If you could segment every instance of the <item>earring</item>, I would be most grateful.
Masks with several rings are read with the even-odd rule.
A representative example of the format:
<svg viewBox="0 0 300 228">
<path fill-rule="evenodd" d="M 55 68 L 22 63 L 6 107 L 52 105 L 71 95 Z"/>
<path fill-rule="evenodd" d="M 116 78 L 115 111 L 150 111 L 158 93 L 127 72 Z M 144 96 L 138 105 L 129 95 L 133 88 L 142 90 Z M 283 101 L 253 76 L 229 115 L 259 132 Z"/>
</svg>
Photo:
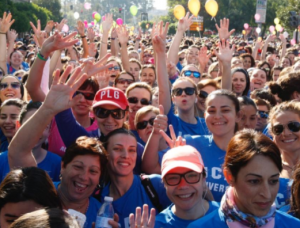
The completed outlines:
<svg viewBox="0 0 300 228">
<path fill-rule="evenodd" d="M 61 182 L 62 179 L 62 174 L 60 172 L 59 178 Z"/>
<path fill-rule="evenodd" d="M 195 100 L 195 103 L 197 103 L 197 97 Z"/>
</svg>

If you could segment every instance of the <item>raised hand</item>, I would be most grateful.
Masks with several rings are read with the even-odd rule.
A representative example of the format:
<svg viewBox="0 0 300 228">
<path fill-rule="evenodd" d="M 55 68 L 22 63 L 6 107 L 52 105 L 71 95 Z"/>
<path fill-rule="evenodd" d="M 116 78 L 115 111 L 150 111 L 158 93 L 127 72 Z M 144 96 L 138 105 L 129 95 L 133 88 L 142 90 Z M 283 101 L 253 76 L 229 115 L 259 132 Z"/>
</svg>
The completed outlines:
<svg viewBox="0 0 300 228">
<path fill-rule="evenodd" d="M 89 56 L 94 57 L 95 57 L 97 51 L 96 44 L 94 42 L 90 42 L 88 46 L 89 47 L 88 50 Z"/>
<path fill-rule="evenodd" d="M 268 42 L 272 42 L 276 39 L 276 35 L 272 34 L 270 34 L 267 38 L 265 42 L 267 43 Z"/>
<path fill-rule="evenodd" d="M 41 24 L 39 19 L 37 22 L 37 27 L 35 27 L 35 26 L 31 21 L 30 24 L 34 32 L 37 43 L 38 41 L 37 45 L 40 47 L 42 46 L 45 40 L 45 36 L 46 38 L 47 36 L 46 32 L 42 31 L 41 30 Z"/>
<path fill-rule="evenodd" d="M 9 30 L 11 26 L 14 22 L 16 20 L 12 19 L 12 16 L 10 12 L 8 15 L 5 11 L 2 18 L 0 18 L 0 33 L 7 33 Z"/>
<path fill-rule="evenodd" d="M 211 56 L 211 54 L 208 54 L 207 56 L 207 47 L 205 46 L 203 46 L 200 50 L 198 55 L 199 63 L 201 67 L 201 68 L 204 72 L 204 70 Z"/>
<path fill-rule="evenodd" d="M 222 39 L 222 42 L 220 42 L 219 49 L 219 53 L 214 50 L 214 53 L 222 63 L 231 63 L 232 56 L 234 52 L 235 48 L 235 45 L 232 45 L 232 47 L 230 50 L 230 44 L 228 40 L 226 42 L 225 39 Z"/>
<path fill-rule="evenodd" d="M 93 43 L 95 36 L 95 30 L 94 32 L 93 28 L 88 28 L 87 31 L 87 36 L 91 43 L 92 41 Z"/>
<path fill-rule="evenodd" d="M 55 26 L 58 31 L 61 32 L 63 27 L 67 22 L 67 19 L 62 19 L 60 23 L 56 23 L 56 25 Z"/>
<path fill-rule="evenodd" d="M 176 73 L 178 71 L 176 69 L 176 65 L 172 62 L 168 62 L 167 65 L 167 70 L 169 77 L 173 77 Z"/>
<path fill-rule="evenodd" d="M 10 43 L 14 43 L 14 42 L 18 36 L 18 32 L 17 34 L 16 31 L 12 29 L 13 30 L 11 30 L 7 32 L 8 42 Z"/>
<path fill-rule="evenodd" d="M 129 216 L 129 220 L 130 228 L 137 228 L 135 227 L 144 228 L 154 228 L 155 222 L 155 213 L 156 213 L 154 208 L 151 209 L 149 218 L 149 209 L 147 204 L 144 204 L 143 207 L 143 213 L 140 207 L 138 207 L 137 206 L 135 215 L 131 213 Z"/>
<path fill-rule="evenodd" d="M 126 45 L 126 47 L 129 39 L 129 32 L 126 27 L 125 25 L 121 25 L 119 26 L 115 29 L 118 37 L 118 39 L 121 45 Z"/>
<path fill-rule="evenodd" d="M 217 23 L 216 25 L 215 23 L 215 25 L 218 31 L 219 37 L 222 41 L 222 39 L 227 39 L 232 35 L 235 30 L 236 29 L 232 29 L 229 33 L 229 19 L 227 19 L 225 18 L 220 20 L 220 28 Z"/>
<path fill-rule="evenodd" d="M 179 20 L 178 25 L 177 31 L 182 32 L 186 32 L 184 31 L 188 30 L 192 23 L 192 18 L 194 17 L 193 15 L 189 17 L 190 13 L 189 15 L 189 11 L 186 15 L 186 16 Z"/>
<path fill-rule="evenodd" d="M 177 139 L 176 137 L 176 133 L 175 135 L 174 129 L 172 125 L 169 125 L 170 135 L 171 133 L 171 139 L 164 131 L 160 130 L 160 133 L 164 138 L 168 144 L 170 148 L 172 148 L 180 146 L 186 145 L 186 140 L 180 136 Z"/>
<path fill-rule="evenodd" d="M 164 107 L 161 105 L 159 105 L 159 108 L 160 114 L 156 116 L 155 120 L 154 121 L 152 132 L 155 134 L 161 134 L 160 131 L 165 131 L 167 129 L 168 125 L 168 119 L 166 115 L 164 113 Z"/>
<path fill-rule="evenodd" d="M 55 24 L 53 20 L 51 20 L 47 22 L 45 29 L 44 29 L 47 34 L 51 34 L 50 33 L 52 30 Z"/>
<path fill-rule="evenodd" d="M 156 53 L 165 53 L 166 51 L 166 37 L 168 30 L 169 23 L 167 22 L 164 28 L 163 27 L 163 22 L 161 21 L 157 26 L 153 35 L 155 36 L 152 38 L 153 48 Z"/>
<path fill-rule="evenodd" d="M 79 20 L 77 22 L 77 27 L 76 28 L 78 32 L 78 33 L 80 36 L 84 36 L 85 34 L 85 27 L 83 22 Z"/>
<path fill-rule="evenodd" d="M 102 26 L 103 32 L 108 32 L 111 28 L 113 24 L 113 19 L 112 14 L 109 14 L 109 13 L 105 15 L 105 19 L 106 20 L 102 21 Z"/>
<path fill-rule="evenodd" d="M 82 67 L 81 65 L 82 70 L 82 74 L 83 73 L 87 74 L 88 77 L 90 77 L 99 73 L 106 70 L 107 69 L 113 65 L 110 64 L 104 65 L 109 57 L 111 56 L 110 54 L 106 54 L 104 57 L 97 62 L 95 62 L 91 60 L 88 59 L 84 61 Z"/>
</svg>

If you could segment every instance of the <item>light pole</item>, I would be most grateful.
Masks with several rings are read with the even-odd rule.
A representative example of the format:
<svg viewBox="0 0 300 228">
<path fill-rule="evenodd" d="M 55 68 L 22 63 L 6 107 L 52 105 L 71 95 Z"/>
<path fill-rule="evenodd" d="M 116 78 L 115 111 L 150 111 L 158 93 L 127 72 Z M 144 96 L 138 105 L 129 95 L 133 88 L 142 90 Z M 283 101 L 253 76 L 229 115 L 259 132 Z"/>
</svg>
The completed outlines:
<svg viewBox="0 0 300 228">
<path fill-rule="evenodd" d="M 125 13 L 126 9 L 125 6 L 126 8 L 126 4 L 124 4 L 123 8 L 124 18 L 124 22 L 122 23 L 126 24 L 126 19 L 125 21 L 126 17 L 125 19 L 126 15 Z"/>
</svg>

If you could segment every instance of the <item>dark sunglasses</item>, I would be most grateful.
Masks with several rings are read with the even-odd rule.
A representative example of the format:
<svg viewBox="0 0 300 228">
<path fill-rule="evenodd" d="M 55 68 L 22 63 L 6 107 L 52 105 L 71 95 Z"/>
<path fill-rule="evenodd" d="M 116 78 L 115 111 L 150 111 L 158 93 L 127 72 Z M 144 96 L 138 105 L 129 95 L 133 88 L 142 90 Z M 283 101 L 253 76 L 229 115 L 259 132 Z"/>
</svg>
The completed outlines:
<svg viewBox="0 0 300 228">
<path fill-rule="evenodd" d="M 118 109 L 110 110 L 99 107 L 95 107 L 97 108 L 94 108 L 94 113 L 96 117 L 97 115 L 97 117 L 102 119 L 107 118 L 108 118 L 110 114 L 114 119 L 122 119 L 126 116 L 125 115 L 126 110 Z"/>
<path fill-rule="evenodd" d="M 148 54 L 144 54 L 143 57 L 152 57 L 152 55 Z"/>
<path fill-rule="evenodd" d="M 86 100 L 94 100 L 95 94 L 93 93 L 85 92 L 77 91 L 74 93 L 74 97 L 75 96 L 79 94 L 83 95 Z"/>
<path fill-rule="evenodd" d="M 129 85 L 133 83 L 135 81 L 132 79 L 126 79 L 120 78 L 116 80 L 116 85 L 118 83 L 123 84 L 127 83 Z"/>
<path fill-rule="evenodd" d="M 114 69 L 115 70 L 119 70 L 121 68 L 118 66 L 113 66 L 115 67 L 111 67 L 107 69 L 110 70 L 110 71 Z"/>
<path fill-rule="evenodd" d="M 177 88 L 172 90 L 172 94 L 176 96 L 181 96 L 183 92 L 184 91 L 186 95 L 191 95 L 195 94 L 195 88 L 189 87 L 185 87 L 187 88 Z"/>
<path fill-rule="evenodd" d="M 195 78 L 200 78 L 201 75 L 200 72 L 187 70 L 188 71 L 185 71 L 183 72 L 185 76 L 191 76 L 192 73 Z"/>
<path fill-rule="evenodd" d="M 129 103 L 136 104 L 140 101 L 141 104 L 144 105 L 150 105 L 151 103 L 151 101 L 149 101 L 145 98 L 140 99 L 140 100 L 136 97 L 130 97 L 127 99 Z"/>
<path fill-rule="evenodd" d="M 179 58 L 179 61 L 182 61 L 186 58 Z"/>
<path fill-rule="evenodd" d="M 258 110 L 257 112 L 260 117 L 260 118 L 267 119 L 269 117 L 269 113 L 264 111 L 260 111 Z"/>
<path fill-rule="evenodd" d="M 287 124 L 288 129 L 293 132 L 299 132 L 300 130 L 300 123 L 298 122 L 291 122 Z M 274 125 L 272 128 L 272 130 L 273 134 L 278 135 L 280 135 L 284 130 L 285 126 L 281 124 L 277 124 L 279 125 Z"/>
<path fill-rule="evenodd" d="M 10 88 L 17 89 L 21 87 L 21 84 L 18 82 L 12 82 L 10 83 L 0 83 L 0 90 L 2 90 L 8 88 L 9 85 L 12 87 Z"/>
<path fill-rule="evenodd" d="M 137 128 L 138 130 L 142 130 L 146 128 L 148 124 L 149 123 L 152 127 L 155 119 L 155 117 L 154 117 L 152 118 L 151 118 L 147 121 L 142 121 L 137 123 Z"/>
<path fill-rule="evenodd" d="M 181 181 L 182 178 L 184 178 L 187 183 L 190 184 L 194 184 L 199 182 L 200 181 L 201 173 L 198 173 L 193 171 L 189 171 L 189 172 L 182 174 L 178 174 L 174 173 L 166 174 L 164 180 L 165 178 L 166 183 L 170 186 L 174 186 L 178 185 Z"/>
<path fill-rule="evenodd" d="M 208 93 L 204 91 L 200 90 L 199 95 L 197 95 L 201 98 L 206 99 L 208 95 Z"/>
</svg>

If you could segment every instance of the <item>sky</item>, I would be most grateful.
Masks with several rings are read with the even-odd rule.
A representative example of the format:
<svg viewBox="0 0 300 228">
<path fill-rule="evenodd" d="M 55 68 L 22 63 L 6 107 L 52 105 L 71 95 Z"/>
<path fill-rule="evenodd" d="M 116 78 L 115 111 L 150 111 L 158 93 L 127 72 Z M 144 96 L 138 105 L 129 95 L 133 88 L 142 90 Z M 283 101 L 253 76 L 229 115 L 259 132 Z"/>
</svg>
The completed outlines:
<svg viewBox="0 0 300 228">
<path fill-rule="evenodd" d="M 167 0 L 154 0 L 154 3 L 153 4 L 154 8 L 159 9 L 165 10 L 167 7 Z"/>
</svg>

